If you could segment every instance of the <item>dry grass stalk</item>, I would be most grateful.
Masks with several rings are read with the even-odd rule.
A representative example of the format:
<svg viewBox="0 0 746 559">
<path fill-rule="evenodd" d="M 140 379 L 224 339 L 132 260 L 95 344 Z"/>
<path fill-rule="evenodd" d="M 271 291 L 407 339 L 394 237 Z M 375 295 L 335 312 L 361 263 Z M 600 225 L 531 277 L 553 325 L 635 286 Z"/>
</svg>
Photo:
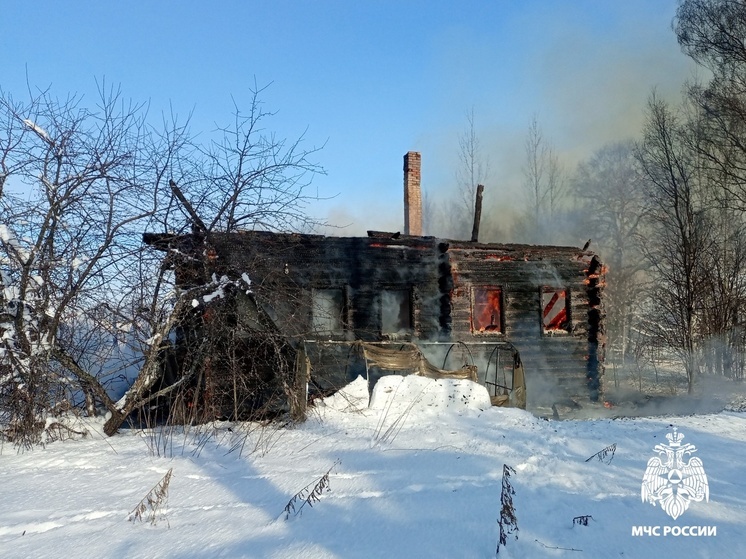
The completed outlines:
<svg viewBox="0 0 746 559">
<path fill-rule="evenodd" d="M 314 503 L 318 503 L 322 494 L 330 491 L 329 476 L 332 470 L 341 463 L 338 458 L 325 474 L 320 477 L 316 482 L 312 482 L 302 489 L 291 498 L 284 509 L 285 516 L 285 520 L 288 520 L 290 516 L 299 516 L 306 505 L 312 508 Z"/>
<path fill-rule="evenodd" d="M 515 533 L 515 538 L 517 541 L 518 533 L 517 519 L 512 497 L 516 493 L 510 482 L 510 475 L 515 474 L 515 470 L 506 464 L 503 464 L 503 474 L 500 500 L 501 504 L 500 516 L 498 520 L 499 530 L 499 539 L 496 550 L 496 554 L 499 554 L 500 545 L 506 545 L 508 536 Z"/>
<path fill-rule="evenodd" d="M 577 525 L 588 526 L 589 521 L 594 519 L 591 515 L 582 515 L 573 518 L 573 526 Z"/>
<path fill-rule="evenodd" d="M 608 465 L 613 459 L 616 448 L 616 443 L 612 443 L 614 444 L 608 446 L 586 459 L 585 462 L 590 462 L 594 457 Z"/>
<path fill-rule="evenodd" d="M 153 487 L 130 513 L 127 519 L 132 522 L 137 521 L 143 522 L 143 516 L 152 525 L 156 525 L 158 520 L 162 518 L 165 519 L 168 525 L 168 520 L 165 515 L 165 510 L 168 498 L 168 490 L 172 474 L 172 468 L 170 468 L 161 480 Z"/>
</svg>

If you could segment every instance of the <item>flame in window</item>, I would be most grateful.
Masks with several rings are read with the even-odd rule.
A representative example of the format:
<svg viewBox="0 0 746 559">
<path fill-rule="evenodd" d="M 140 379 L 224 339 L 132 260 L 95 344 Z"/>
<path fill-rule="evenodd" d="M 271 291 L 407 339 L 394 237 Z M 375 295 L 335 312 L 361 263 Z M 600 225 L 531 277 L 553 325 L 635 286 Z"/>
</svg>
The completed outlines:
<svg viewBox="0 0 746 559">
<path fill-rule="evenodd" d="M 500 288 L 473 288 L 472 328 L 474 332 L 502 332 L 502 322 L 501 318 L 502 302 L 502 293 Z"/>
</svg>

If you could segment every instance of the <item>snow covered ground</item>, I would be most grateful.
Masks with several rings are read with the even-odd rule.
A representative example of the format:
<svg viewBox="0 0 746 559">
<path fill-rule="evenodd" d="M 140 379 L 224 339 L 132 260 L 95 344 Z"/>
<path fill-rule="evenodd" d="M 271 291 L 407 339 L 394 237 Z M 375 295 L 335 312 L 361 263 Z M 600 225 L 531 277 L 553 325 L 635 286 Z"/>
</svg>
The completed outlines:
<svg viewBox="0 0 746 559">
<path fill-rule="evenodd" d="M 433 381 L 416 377 L 385 377 L 378 385 L 368 408 L 367 389 L 361 378 L 314 409 L 306 423 L 290 429 L 256 425 L 220 424 L 188 430 L 124 431 L 113 439 L 103 436 L 100 423 L 84 423 L 91 435 L 81 440 L 58 441 L 22 454 L 8 444 L 0 449 L 0 557 L 183 558 L 224 557 L 348 557 L 479 558 L 495 557 L 503 464 L 513 467 L 514 503 L 519 531 L 500 550 L 499 557 L 522 558 L 547 557 L 746 557 L 746 414 L 729 412 L 681 417 L 548 421 L 520 410 L 491 408 L 484 389 L 467 381 Z M 709 480 L 709 502 L 695 502 L 675 521 L 660 508 L 640 501 L 641 479 L 656 444 L 663 443 L 674 425 L 696 449 Z M 156 523 L 127 521 L 129 514 L 171 468 L 167 507 Z M 328 472 L 328 488 L 311 507 L 298 498 L 293 504 L 300 513 L 286 518 L 285 507 L 303 487 L 312 488 Z M 689 526 L 703 527 L 708 536 L 672 535 Z M 614 457 L 586 459 L 615 443 Z M 587 526 L 573 524 L 573 517 L 591 515 Z M 631 535 L 635 526 L 660 535 Z"/>
</svg>

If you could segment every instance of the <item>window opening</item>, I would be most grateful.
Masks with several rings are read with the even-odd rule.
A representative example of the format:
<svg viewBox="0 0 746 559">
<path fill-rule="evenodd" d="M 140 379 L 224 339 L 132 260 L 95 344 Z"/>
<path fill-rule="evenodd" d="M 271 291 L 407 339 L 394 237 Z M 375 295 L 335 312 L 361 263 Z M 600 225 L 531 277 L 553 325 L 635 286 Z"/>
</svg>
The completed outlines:
<svg viewBox="0 0 746 559">
<path fill-rule="evenodd" d="M 412 327 L 411 306 L 411 298 L 408 290 L 385 290 L 381 292 L 381 330 L 383 334 L 391 334 L 406 333 L 410 331 Z"/>
<path fill-rule="evenodd" d="M 498 287 L 474 287 L 472 290 L 472 331 L 475 333 L 503 333 L 502 314 L 502 289 Z"/>
<path fill-rule="evenodd" d="M 569 332 L 570 328 L 569 311 L 569 299 L 567 289 L 558 289 L 550 287 L 544 287 L 541 292 L 542 322 L 544 333 Z"/>
<path fill-rule="evenodd" d="M 343 310 L 344 312 L 344 294 L 342 289 L 314 289 L 312 293 L 312 328 L 315 333 L 325 335 L 336 335 L 344 333 Z"/>
</svg>

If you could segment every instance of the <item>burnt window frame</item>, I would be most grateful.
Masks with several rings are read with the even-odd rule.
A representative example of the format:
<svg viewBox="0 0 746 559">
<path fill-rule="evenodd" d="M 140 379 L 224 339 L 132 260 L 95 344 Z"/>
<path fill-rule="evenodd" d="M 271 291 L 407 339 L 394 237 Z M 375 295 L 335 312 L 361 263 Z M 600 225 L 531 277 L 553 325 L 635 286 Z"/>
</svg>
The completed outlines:
<svg viewBox="0 0 746 559">
<path fill-rule="evenodd" d="M 486 336 L 505 335 L 505 303 L 506 299 L 504 286 L 500 285 L 488 284 L 490 285 L 472 285 L 470 288 L 470 313 L 469 317 L 471 333 L 476 336 Z M 499 291 L 499 322 L 497 330 L 481 330 L 475 326 L 475 314 L 477 302 L 477 291 L 485 291 L 483 292 L 495 291 Z"/>
<path fill-rule="evenodd" d="M 348 317 L 349 304 L 348 297 L 348 291 L 345 286 L 330 286 L 324 285 L 311 287 L 310 292 L 310 331 L 315 337 L 327 336 L 331 339 L 340 338 L 344 338 L 350 327 Z M 315 323 L 315 311 L 317 307 L 315 295 L 318 292 L 338 292 L 341 296 L 341 306 L 339 316 L 340 330 L 324 330 L 318 329 Z"/>
<path fill-rule="evenodd" d="M 412 286 L 403 286 L 392 285 L 388 286 L 384 286 L 379 290 L 377 299 L 378 299 L 379 330 L 382 338 L 399 339 L 412 337 L 415 329 L 414 324 L 414 290 Z M 407 317 L 408 321 L 408 325 L 404 328 L 394 331 L 386 331 L 384 328 L 384 293 L 403 293 L 408 307 Z"/>
<path fill-rule="evenodd" d="M 572 334 L 571 289 L 568 287 L 560 287 L 549 285 L 544 285 L 539 287 L 539 320 L 542 336 L 568 335 Z M 565 310 L 566 318 L 564 327 L 549 329 L 545 328 L 544 313 L 545 307 L 543 298 L 545 294 L 552 293 L 556 293 L 564 290 L 565 296 Z"/>
</svg>

